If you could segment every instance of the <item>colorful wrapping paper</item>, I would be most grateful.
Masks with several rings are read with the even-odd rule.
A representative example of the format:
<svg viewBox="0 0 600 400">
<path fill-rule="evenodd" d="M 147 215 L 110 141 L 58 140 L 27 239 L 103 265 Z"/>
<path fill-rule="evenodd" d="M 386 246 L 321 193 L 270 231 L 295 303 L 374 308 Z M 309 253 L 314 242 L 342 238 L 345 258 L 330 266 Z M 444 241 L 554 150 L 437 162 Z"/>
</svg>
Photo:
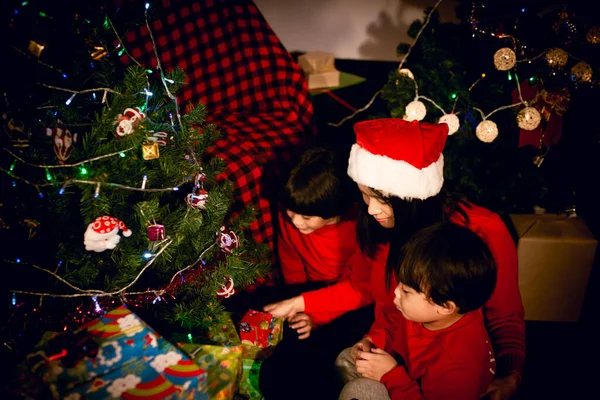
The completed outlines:
<svg viewBox="0 0 600 400">
<path fill-rule="evenodd" d="M 250 396 L 250 400 L 261 400 L 263 397 L 260 391 L 259 386 L 259 378 L 260 370 L 263 360 L 258 360 L 242 359 L 242 377 L 239 386 L 239 393 Z"/>
<path fill-rule="evenodd" d="M 67 343 L 62 335 L 58 335 L 40 344 L 34 353 L 30 354 L 27 358 L 32 370 L 49 386 L 54 398 L 71 400 L 119 398 L 131 400 L 136 399 L 207 399 L 207 373 L 182 352 L 155 332 L 126 307 L 119 307 L 78 329 L 72 337 L 79 339 L 74 343 Z"/>
<path fill-rule="evenodd" d="M 182 343 L 177 345 L 183 350 L 202 368 L 207 371 L 208 377 L 208 392 L 210 400 L 233 400 L 238 388 L 238 384 L 242 375 L 242 348 L 238 346 L 229 347 L 223 346 L 188 344 Z"/>
</svg>

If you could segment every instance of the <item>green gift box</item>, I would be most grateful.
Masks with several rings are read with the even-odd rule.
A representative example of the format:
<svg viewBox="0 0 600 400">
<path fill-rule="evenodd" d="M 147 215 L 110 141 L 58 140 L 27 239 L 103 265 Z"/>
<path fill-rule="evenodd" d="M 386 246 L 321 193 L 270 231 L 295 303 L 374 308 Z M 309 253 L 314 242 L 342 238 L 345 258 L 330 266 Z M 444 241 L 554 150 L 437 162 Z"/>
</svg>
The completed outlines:
<svg viewBox="0 0 600 400">
<path fill-rule="evenodd" d="M 240 345 L 240 340 L 236 326 L 233 321 L 231 312 L 224 312 L 219 315 L 217 319 L 209 326 L 207 336 L 210 340 L 218 344 L 229 346 Z"/>
<path fill-rule="evenodd" d="M 239 387 L 239 393 L 250 397 L 250 400 L 261 400 L 263 397 L 259 387 L 259 377 L 262 360 L 242 359 L 242 375 Z"/>
<path fill-rule="evenodd" d="M 199 367 L 207 371 L 208 379 L 208 394 L 210 400 L 233 400 L 238 387 L 238 383 L 242 376 L 242 350 L 240 346 L 220 346 L 179 343 L 178 346 L 192 358 Z"/>
</svg>

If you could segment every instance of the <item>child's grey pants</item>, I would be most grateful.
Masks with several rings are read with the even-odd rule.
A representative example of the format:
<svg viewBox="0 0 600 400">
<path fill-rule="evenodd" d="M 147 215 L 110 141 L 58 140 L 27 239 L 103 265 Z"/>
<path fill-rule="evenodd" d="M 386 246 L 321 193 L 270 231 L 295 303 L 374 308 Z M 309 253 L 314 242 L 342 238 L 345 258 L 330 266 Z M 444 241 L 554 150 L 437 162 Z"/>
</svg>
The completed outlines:
<svg viewBox="0 0 600 400">
<path fill-rule="evenodd" d="M 351 356 L 351 348 L 347 348 L 339 354 L 335 362 L 336 368 L 345 385 L 338 399 L 339 400 L 390 400 L 388 392 L 385 386 L 380 382 L 370 379 L 361 377 L 360 373 L 357 372 L 354 362 Z"/>
</svg>

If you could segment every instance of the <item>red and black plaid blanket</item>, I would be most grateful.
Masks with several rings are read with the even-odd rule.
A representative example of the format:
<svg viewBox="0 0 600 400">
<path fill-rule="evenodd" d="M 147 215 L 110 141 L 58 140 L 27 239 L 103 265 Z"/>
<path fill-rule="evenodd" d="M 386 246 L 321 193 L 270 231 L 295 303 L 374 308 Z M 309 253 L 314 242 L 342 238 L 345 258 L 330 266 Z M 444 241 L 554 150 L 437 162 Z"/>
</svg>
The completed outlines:
<svg viewBox="0 0 600 400">
<path fill-rule="evenodd" d="M 262 180 L 266 166 L 287 159 L 296 146 L 304 142 L 313 111 L 304 77 L 301 70 L 276 36 L 257 8 L 251 1 L 229 0 L 206 0 L 200 1 L 162 0 L 162 4 L 153 4 L 152 7 L 162 7 L 150 21 L 162 67 L 167 71 L 178 66 L 187 74 L 189 85 L 185 86 L 178 98 L 180 104 L 203 102 L 207 107 L 208 121 L 216 124 L 224 135 L 209 151 L 210 155 L 222 158 L 227 166 L 221 177 L 232 180 L 234 188 L 233 213 L 245 207 L 254 207 L 258 219 L 250 227 L 255 240 L 273 246 L 273 218 Z M 147 68 L 156 68 L 157 62 L 148 29 L 143 25 L 130 30 L 122 37 L 125 46 L 133 58 Z M 124 53 L 120 59 L 127 65 L 132 62 Z M 135 2 L 142 8 L 143 3 Z"/>
</svg>

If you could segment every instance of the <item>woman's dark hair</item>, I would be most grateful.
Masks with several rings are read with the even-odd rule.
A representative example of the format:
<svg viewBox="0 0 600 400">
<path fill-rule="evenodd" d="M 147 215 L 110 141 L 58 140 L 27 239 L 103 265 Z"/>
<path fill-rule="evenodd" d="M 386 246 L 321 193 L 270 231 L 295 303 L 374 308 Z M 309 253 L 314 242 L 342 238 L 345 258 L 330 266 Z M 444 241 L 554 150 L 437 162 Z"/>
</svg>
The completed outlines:
<svg viewBox="0 0 600 400">
<path fill-rule="evenodd" d="M 325 147 L 317 146 L 308 149 L 300 156 L 299 161 L 290 172 L 281 192 L 280 202 L 283 207 L 301 215 L 312 216 L 318 216 L 324 219 L 345 215 L 356 198 L 352 193 L 356 189 L 347 174 L 347 159 L 342 159 L 336 152 Z"/>
<path fill-rule="evenodd" d="M 488 301 L 494 290 L 497 277 L 496 264 L 492 254 L 485 242 L 468 228 L 449 222 L 441 222 L 429 226 L 415 233 L 401 249 L 402 256 L 400 260 L 395 260 L 394 271 L 398 281 L 411 288 L 426 295 L 432 302 L 441 306 L 450 301 L 454 302 L 459 309 L 459 313 L 463 314 L 480 308 Z"/>
<path fill-rule="evenodd" d="M 393 228 L 383 228 L 368 212 L 368 206 L 364 204 L 359 209 L 357 225 L 357 238 L 363 253 L 372 258 L 376 256 L 380 245 L 389 243 L 390 247 L 386 265 L 386 283 L 388 290 L 391 288 L 394 268 L 401 259 L 401 249 L 411 236 L 421 229 L 435 223 L 447 221 L 457 211 L 467 224 L 468 217 L 463 207 L 469 208 L 468 203 L 449 193 L 444 189 L 436 195 L 424 200 L 413 199 L 407 200 L 395 196 L 385 197 L 375 189 L 370 189 L 384 202 L 392 206 L 395 223 Z"/>
</svg>

